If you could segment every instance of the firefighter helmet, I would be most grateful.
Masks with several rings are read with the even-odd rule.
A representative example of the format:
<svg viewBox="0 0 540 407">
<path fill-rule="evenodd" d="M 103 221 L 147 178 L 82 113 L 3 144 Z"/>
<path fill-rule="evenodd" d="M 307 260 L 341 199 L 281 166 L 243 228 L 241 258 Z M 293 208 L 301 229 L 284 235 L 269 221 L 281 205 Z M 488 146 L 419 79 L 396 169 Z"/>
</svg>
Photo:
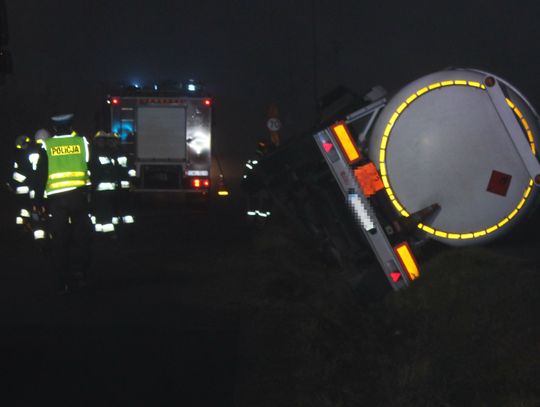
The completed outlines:
<svg viewBox="0 0 540 407">
<path fill-rule="evenodd" d="M 15 144 L 17 149 L 23 149 L 27 148 L 31 140 L 28 136 L 23 135 L 16 137 Z"/>
<path fill-rule="evenodd" d="M 47 130 L 42 128 L 42 129 L 37 130 L 34 136 L 34 139 L 36 143 L 41 144 L 45 141 L 50 138 L 50 132 Z"/>
<path fill-rule="evenodd" d="M 106 131 L 100 130 L 95 133 L 94 138 L 107 137 L 108 137 L 108 133 L 104 132 Z"/>
</svg>

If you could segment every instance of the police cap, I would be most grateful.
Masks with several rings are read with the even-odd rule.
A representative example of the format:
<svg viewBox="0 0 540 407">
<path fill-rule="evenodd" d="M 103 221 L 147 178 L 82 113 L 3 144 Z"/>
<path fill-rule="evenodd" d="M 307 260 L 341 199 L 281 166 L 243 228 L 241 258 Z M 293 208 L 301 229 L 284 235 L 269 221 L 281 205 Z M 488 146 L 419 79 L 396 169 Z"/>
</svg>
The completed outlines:
<svg viewBox="0 0 540 407">
<path fill-rule="evenodd" d="M 71 114 L 64 114 L 52 116 L 51 119 L 54 125 L 59 126 L 66 126 L 71 124 L 73 120 L 74 114 L 70 113 Z"/>
</svg>

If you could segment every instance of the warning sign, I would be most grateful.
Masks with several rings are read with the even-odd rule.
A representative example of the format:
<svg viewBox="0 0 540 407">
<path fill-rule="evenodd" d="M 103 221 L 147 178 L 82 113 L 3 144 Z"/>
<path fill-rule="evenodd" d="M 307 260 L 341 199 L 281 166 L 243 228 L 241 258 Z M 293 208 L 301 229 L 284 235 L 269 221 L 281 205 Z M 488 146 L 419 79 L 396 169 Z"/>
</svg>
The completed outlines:
<svg viewBox="0 0 540 407">
<path fill-rule="evenodd" d="M 277 107 L 273 102 L 270 106 L 267 117 L 267 121 L 266 125 L 270 133 L 270 140 L 276 147 L 280 145 L 280 137 L 278 132 L 281 130 L 282 125 Z"/>
<path fill-rule="evenodd" d="M 508 174 L 493 170 L 488 184 L 487 191 L 491 192 L 498 195 L 506 196 L 509 188 L 512 176 Z"/>
</svg>

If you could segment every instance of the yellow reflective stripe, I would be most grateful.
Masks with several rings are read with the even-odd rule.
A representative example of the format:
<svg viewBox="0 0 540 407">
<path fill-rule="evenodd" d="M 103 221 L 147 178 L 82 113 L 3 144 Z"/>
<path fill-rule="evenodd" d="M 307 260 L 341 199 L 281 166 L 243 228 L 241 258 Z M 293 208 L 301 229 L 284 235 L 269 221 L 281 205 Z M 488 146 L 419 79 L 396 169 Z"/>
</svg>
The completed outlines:
<svg viewBox="0 0 540 407">
<path fill-rule="evenodd" d="M 397 199 L 389 183 L 389 174 L 385 164 L 386 156 L 386 150 L 388 146 L 392 129 L 399 117 L 416 98 L 434 89 L 455 85 L 469 86 L 485 90 L 486 88 L 482 83 L 474 81 L 456 80 L 448 80 L 434 83 L 417 91 L 399 105 L 388 121 L 384 131 L 379 149 L 379 161 L 381 178 L 389 199 L 397 211 L 405 217 L 411 216 Z M 448 239 L 471 239 L 487 235 L 503 227 L 513 219 L 523 207 L 532 190 L 533 182 L 534 181 L 530 180 L 521 200 L 508 216 L 504 218 L 496 224 L 486 229 L 465 233 L 450 233 L 433 228 L 420 223 L 416 226 L 420 229 L 435 236 Z M 510 99 L 506 98 L 506 102 L 520 122 L 525 132 L 529 142 L 531 150 L 535 156 L 537 150 L 534 136 L 527 121 L 522 113 L 514 103 Z"/>
<path fill-rule="evenodd" d="M 86 182 L 81 180 L 75 180 L 73 181 L 65 181 L 57 182 L 50 184 L 50 189 L 69 187 L 73 187 L 82 186 L 86 184 Z"/>
<path fill-rule="evenodd" d="M 57 179 L 75 177 L 82 177 L 86 175 L 85 172 L 80 171 L 77 171 L 73 172 L 69 172 L 55 173 L 50 175 L 49 178 L 50 179 Z"/>
</svg>

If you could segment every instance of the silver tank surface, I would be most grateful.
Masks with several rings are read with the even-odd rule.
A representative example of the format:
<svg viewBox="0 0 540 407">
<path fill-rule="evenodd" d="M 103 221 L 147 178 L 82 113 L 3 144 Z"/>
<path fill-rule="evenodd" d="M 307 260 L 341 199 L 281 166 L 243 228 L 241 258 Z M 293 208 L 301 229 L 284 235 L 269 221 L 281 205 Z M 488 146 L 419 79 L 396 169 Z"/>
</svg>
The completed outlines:
<svg viewBox="0 0 540 407">
<path fill-rule="evenodd" d="M 502 79 L 482 71 L 458 69 L 437 72 L 413 81 L 393 95 L 379 116 L 369 136 L 369 157 L 378 167 L 388 195 L 395 209 L 405 217 L 433 204 L 440 204 L 440 211 L 417 226 L 434 239 L 450 245 L 460 246 L 486 242 L 507 232 L 532 208 L 537 191 L 483 84 L 486 74 L 496 78 L 504 91 L 508 107 L 513 112 L 535 156 L 539 133 L 538 118 L 533 108 L 517 89 Z"/>
</svg>

